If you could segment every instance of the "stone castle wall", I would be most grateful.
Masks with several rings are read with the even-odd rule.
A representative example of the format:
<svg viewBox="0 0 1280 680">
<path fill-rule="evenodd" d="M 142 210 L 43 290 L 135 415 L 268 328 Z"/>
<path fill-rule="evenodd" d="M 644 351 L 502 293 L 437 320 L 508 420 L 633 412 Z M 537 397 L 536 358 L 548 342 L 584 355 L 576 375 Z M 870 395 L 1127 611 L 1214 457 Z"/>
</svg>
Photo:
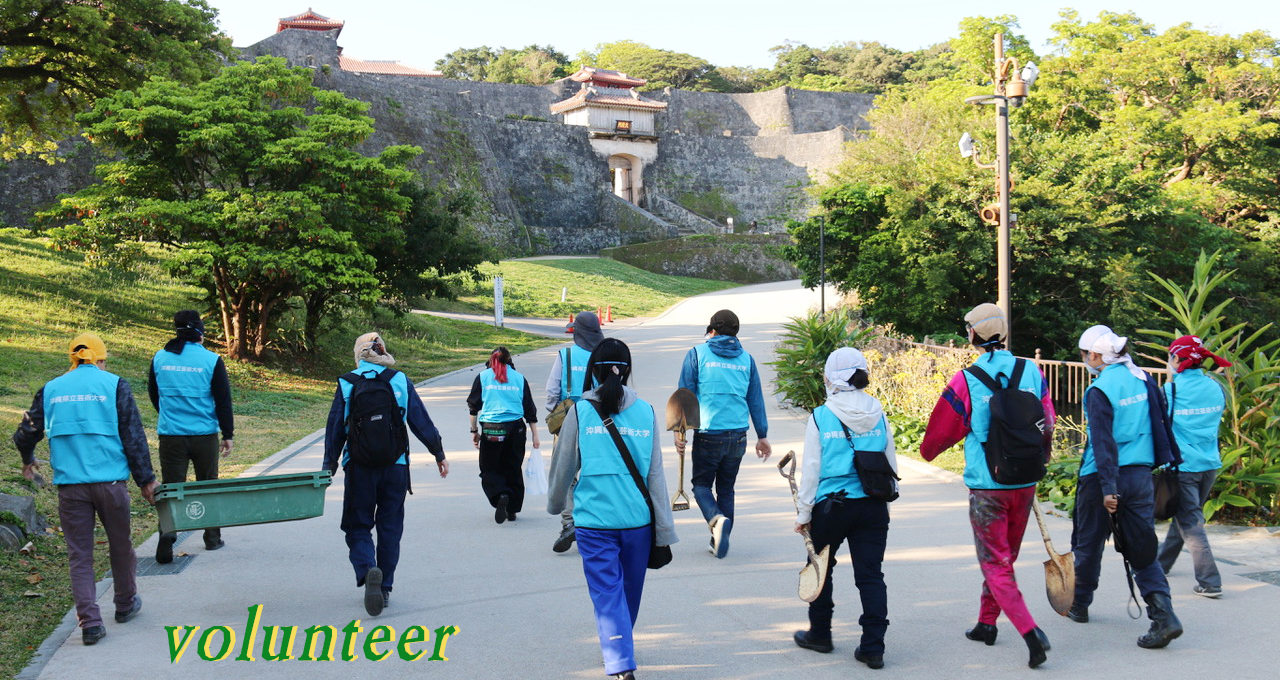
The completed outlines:
<svg viewBox="0 0 1280 680">
<path fill-rule="evenodd" d="M 481 201 L 480 228 L 509 252 L 578 253 L 660 237 L 666 232 L 660 220 L 641 225 L 643 214 L 620 209 L 611 195 L 607 160 L 592 150 L 585 129 L 564 125 L 548 111 L 551 104 L 571 95 L 580 85 L 569 80 L 538 86 L 350 73 L 338 68 L 337 32 L 289 30 L 241 50 L 247 59 L 267 54 L 285 57 L 291 65 L 316 68 L 316 85 L 367 102 L 378 129 L 362 151 L 371 154 L 390 144 L 411 144 L 424 150 L 412 165 L 428 179 L 473 191 Z M 837 164 L 843 143 L 866 126 L 863 116 L 871 105 L 871 95 L 808 92 L 783 88 L 750 94 L 701 93 L 670 89 L 645 95 L 669 103 L 669 111 L 658 115 L 658 160 L 645 170 L 643 195 L 659 195 L 690 209 L 692 199 L 714 195 L 738 222 L 780 226 L 781 220 L 801 214 L 808 204 L 802 187 Z M 0 218 L 10 225 L 26 224 L 33 210 L 92 181 L 91 168 L 102 156 L 79 141 L 71 163 L 50 166 L 25 160 L 0 167 Z"/>
</svg>

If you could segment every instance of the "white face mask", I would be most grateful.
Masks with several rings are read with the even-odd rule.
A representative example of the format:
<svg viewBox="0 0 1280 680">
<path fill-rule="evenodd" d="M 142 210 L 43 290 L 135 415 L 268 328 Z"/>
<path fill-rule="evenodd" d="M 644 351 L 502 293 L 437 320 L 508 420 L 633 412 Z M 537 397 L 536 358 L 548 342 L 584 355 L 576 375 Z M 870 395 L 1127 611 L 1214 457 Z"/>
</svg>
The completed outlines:
<svg viewBox="0 0 1280 680">
<path fill-rule="evenodd" d="M 1100 375 L 1101 369 L 1086 363 L 1086 367 L 1090 376 L 1094 377 L 1098 377 Z"/>
</svg>

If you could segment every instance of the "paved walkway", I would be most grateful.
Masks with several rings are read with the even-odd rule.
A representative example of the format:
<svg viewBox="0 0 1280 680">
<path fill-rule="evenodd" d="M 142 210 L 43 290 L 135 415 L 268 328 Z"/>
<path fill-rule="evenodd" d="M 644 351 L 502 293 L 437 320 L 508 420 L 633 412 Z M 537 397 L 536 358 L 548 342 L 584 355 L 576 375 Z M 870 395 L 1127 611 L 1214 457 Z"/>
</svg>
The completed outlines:
<svg viewBox="0 0 1280 680">
<path fill-rule="evenodd" d="M 557 556 L 549 550 L 560 523 L 542 510 L 545 497 L 531 497 L 518 521 L 497 526 L 479 487 L 475 450 L 469 444 L 464 401 L 476 368 L 430 380 L 419 389 L 444 438 L 453 473 L 441 481 L 417 441 L 403 550 L 392 606 L 375 620 L 365 616 L 339 531 L 342 479 L 327 491 L 325 516 L 311 520 L 225 529 L 226 549 L 205 555 L 197 534 L 178 546 L 195 557 L 180 574 L 140 578 L 145 610 L 130 624 L 107 623 L 108 637 L 92 649 L 82 646 L 79 634 L 51 642 L 55 650 L 37 678 L 54 679 L 165 677 L 226 678 L 345 678 L 360 676 L 454 680 L 600 678 L 602 674 L 591 609 L 576 549 Z M 794 594 L 804 552 L 792 526 L 791 498 L 773 463 L 760 463 L 748 452 L 739 482 L 738 514 L 730 556 L 718 562 L 706 552 L 707 531 L 696 509 L 675 514 L 680 537 L 671 566 L 649 574 L 637 634 L 640 679 L 835 679 L 870 671 L 853 660 L 859 606 L 844 550 L 835 574 L 836 652 L 825 656 L 793 646 L 791 632 L 806 625 L 806 607 Z M 1052 613 L 1043 594 L 1043 548 L 1036 533 L 1029 533 L 1018 572 L 1031 609 L 1053 643 L 1048 662 L 1036 674 L 1060 679 L 1123 673 L 1163 678 L 1203 677 L 1274 678 L 1274 637 L 1280 618 L 1280 588 L 1240 575 L 1280 569 L 1280 559 L 1267 548 L 1280 540 L 1258 536 L 1238 539 L 1249 548 L 1234 551 L 1221 540 L 1226 596 L 1217 602 L 1194 596 L 1187 557 L 1171 574 L 1175 606 L 1188 632 L 1164 651 L 1141 650 L 1134 643 L 1147 624 L 1125 616 L 1126 590 L 1119 556 L 1108 554 L 1091 624 L 1078 625 Z M 886 565 L 891 617 L 884 675 L 919 679 L 1026 678 L 1026 648 L 1005 620 L 995 647 L 973 644 L 961 635 L 976 619 L 981 577 L 974 556 L 965 489 L 954 476 L 918 462 L 904 461 L 903 496 L 893 504 Z M 393 652 L 382 665 L 261 661 L 262 632 L 254 640 L 254 662 L 201 660 L 196 639 L 176 665 L 171 662 L 165 626 L 229 626 L 237 635 L 233 659 L 244 639 L 246 608 L 262 604 L 261 626 L 343 626 L 358 618 L 364 628 L 354 648 L 358 657 L 374 626 L 389 625 L 399 638 L 413 626 L 459 628 L 443 652 L 449 662 L 425 660 L 403 662 Z M 636 357 L 635 385 L 646 399 L 661 405 L 675 386 L 680 361 L 689 347 L 701 341 L 707 318 L 718 308 L 734 308 L 742 318 L 742 340 L 759 361 L 767 361 L 781 321 L 816 304 L 816 295 L 792 282 L 724 291 L 688 300 L 658 319 L 606 331 L 629 342 Z M 323 451 L 308 438 L 248 471 L 250 475 L 318 469 Z M 771 440 L 778 455 L 801 447 L 804 420 L 770 403 Z M 539 383 L 548 372 L 553 348 L 516 356 L 516 367 Z M 1051 516 L 1049 524 L 1061 549 L 1069 544 L 1070 522 Z M 676 487 L 675 458 L 667 444 L 669 485 Z M 139 549 L 140 557 L 154 554 L 154 538 Z"/>
</svg>

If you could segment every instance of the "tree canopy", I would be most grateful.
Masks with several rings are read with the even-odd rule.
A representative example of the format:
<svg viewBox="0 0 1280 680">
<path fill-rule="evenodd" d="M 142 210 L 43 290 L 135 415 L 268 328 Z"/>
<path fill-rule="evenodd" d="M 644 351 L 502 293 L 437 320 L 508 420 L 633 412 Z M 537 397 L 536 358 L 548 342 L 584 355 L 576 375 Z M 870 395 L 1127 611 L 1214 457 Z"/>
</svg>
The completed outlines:
<svg viewBox="0 0 1280 680">
<path fill-rule="evenodd" d="M 568 57 L 549 46 L 541 46 L 534 44 L 521 49 L 501 48 L 494 50 L 486 46 L 475 48 L 458 48 L 436 62 L 437 68 L 448 78 L 535 85 L 542 85 L 570 75 Z"/>
<path fill-rule="evenodd" d="M 0 158 L 11 159 L 22 154 L 40 154 L 49 159 L 57 141 L 73 132 L 75 115 L 88 109 L 98 98 L 135 87 L 154 74 L 190 84 L 213 74 L 231 51 L 230 40 L 216 32 L 215 11 L 203 0 L 6 0 L 0 4 Z"/>
<path fill-rule="evenodd" d="M 400 190 L 413 176 L 403 165 L 420 151 L 414 147 L 388 147 L 377 157 L 366 157 L 353 150 L 374 131 L 364 103 L 313 86 L 311 69 L 288 69 L 283 59 L 263 58 L 226 67 L 214 78 L 191 87 L 169 79 L 154 78 L 139 88 L 100 99 L 93 110 L 79 118 L 91 140 L 114 151 L 119 159 L 97 167 L 102 181 L 60 201 L 60 206 L 43 214 L 58 246 L 87 250 L 91 259 L 107 260 L 125 255 L 140 241 L 156 242 L 177 251 L 179 273 L 205 286 L 219 311 L 230 357 L 260 358 L 291 298 L 322 290 L 370 303 L 383 293 L 375 251 L 405 242 L 401 224 L 416 200 Z"/>
<path fill-rule="evenodd" d="M 1012 111 L 1013 247 L 1012 299 L 1015 342 L 1026 351 L 1039 346 L 1052 353 L 1069 354 L 1074 333 L 1098 321 L 1133 330 L 1156 321 L 1143 293 L 1155 293 L 1149 274 L 1185 279 L 1198 251 L 1223 249 L 1227 265 L 1240 270 L 1230 290 L 1256 320 L 1271 319 L 1280 308 L 1279 158 L 1276 41 L 1259 32 L 1231 38 L 1177 25 L 1160 35 L 1131 15 L 1105 13 L 1087 24 L 1068 11 L 1055 29 L 1059 53 L 1042 58 L 1041 75 L 1024 107 Z M 974 304 L 995 298 L 995 229 L 977 219 L 978 208 L 995 200 L 994 175 L 957 154 L 955 143 L 964 131 L 975 136 L 983 160 L 994 154 L 991 108 L 966 106 L 964 97 L 990 92 L 992 35 L 1001 30 L 1009 36 L 1006 52 L 1024 62 L 1033 58 L 1012 17 L 966 19 L 949 55 L 972 54 L 978 65 L 951 64 L 945 77 L 889 87 L 867 119 L 872 128 L 866 139 L 850 145 L 846 163 L 819 192 L 820 212 L 826 219 L 828 277 L 844 289 L 857 292 L 869 316 L 915 335 L 959 330 L 959 316 Z M 818 279 L 816 220 L 789 225 L 798 242 L 791 253 L 812 285 Z"/>
</svg>

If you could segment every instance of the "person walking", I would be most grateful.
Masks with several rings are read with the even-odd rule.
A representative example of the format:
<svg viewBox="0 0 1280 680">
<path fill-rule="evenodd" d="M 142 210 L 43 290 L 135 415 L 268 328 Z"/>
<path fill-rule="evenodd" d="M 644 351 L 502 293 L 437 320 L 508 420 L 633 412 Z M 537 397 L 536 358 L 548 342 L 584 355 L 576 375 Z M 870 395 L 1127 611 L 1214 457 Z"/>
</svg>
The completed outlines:
<svg viewBox="0 0 1280 680">
<path fill-rule="evenodd" d="M 709 551 L 718 558 L 726 557 L 735 514 L 735 482 L 746 450 L 748 418 L 754 425 L 757 437 L 756 455 L 766 461 L 772 450 L 767 438 L 768 425 L 759 373 L 753 357 L 744 350 L 738 339 L 739 319 L 732 310 L 720 310 L 712 316 L 706 330 L 709 339 L 689 350 L 683 363 L 678 386 L 692 391 L 699 400 L 701 427 L 693 437 L 691 482 L 697 503 L 711 532 Z M 684 456 L 685 443 L 677 434 L 674 444 L 678 455 Z"/>
<path fill-rule="evenodd" d="M 998 635 L 997 620 L 1002 611 L 1028 646 L 1030 668 L 1045 663 L 1050 644 L 1044 632 L 1036 624 L 1017 585 L 1014 568 L 1035 498 L 1035 481 L 1011 484 L 997 483 L 989 460 L 1001 452 L 993 451 L 992 401 L 997 389 L 1010 388 L 1035 396 L 1044 412 L 1040 438 L 1044 463 L 1049 461 L 1055 410 L 1042 372 L 1025 359 L 1016 358 L 1003 347 L 1008 334 L 1008 322 L 999 306 L 984 302 L 964 316 L 969 341 L 984 354 L 970 367 L 955 373 L 931 413 L 920 450 L 924 460 L 930 461 L 963 439 L 965 462 L 963 479 L 969 490 L 969 513 L 978 561 L 984 577 L 977 625 L 965 632 L 966 638 L 993 646 Z"/>
<path fill-rule="evenodd" d="M 1204 361 L 1211 360 L 1218 369 L 1233 365 L 1204 348 L 1198 336 L 1184 336 L 1174 341 L 1169 348 L 1170 364 L 1175 376 L 1163 388 L 1172 422 L 1173 434 L 1183 459 L 1178 472 L 1179 495 L 1177 512 L 1158 551 L 1158 559 L 1165 574 L 1170 572 L 1184 545 L 1190 551 L 1196 583 L 1192 592 L 1210 598 L 1222 596 L 1222 580 L 1205 532 L 1203 507 L 1208 500 L 1222 464 L 1219 451 L 1218 434 L 1226 399 L 1222 386 L 1205 372 Z"/>
<path fill-rule="evenodd" d="M 440 478 L 447 477 L 449 469 L 440 435 L 407 375 L 389 367 L 396 363 L 379 334 L 375 332 L 361 335 L 354 345 L 355 371 L 339 376 L 326 427 L 324 469 L 336 473 L 340 463 L 344 473 L 343 509 L 341 523 L 358 587 L 363 588 L 364 607 L 370 616 L 377 616 L 389 603 L 399 559 L 404 523 L 406 493 L 411 493 L 408 430 L 426 446 L 435 459 Z M 376 528 L 376 544 L 371 532 Z"/>
<path fill-rule="evenodd" d="M 881 566 L 886 548 L 889 520 L 888 502 L 868 497 L 855 464 L 855 458 L 881 451 L 896 474 L 897 466 L 892 429 L 878 400 L 864 391 L 869 383 L 867 362 L 861 352 L 852 348 L 839 348 L 826 359 L 823 377 L 828 399 L 812 413 L 806 428 L 801 476 L 797 497 L 796 533 L 808 530 L 817 552 L 833 546 L 823 588 L 808 609 L 809 629 L 795 632 L 793 638 L 798 646 L 827 654 L 834 649 L 831 630 L 834 607 L 832 595 L 836 551 L 846 540 L 863 609 L 859 622 L 863 632 L 853 657 L 874 669 L 883 668 L 884 638 L 888 626 L 887 591 Z"/>
<path fill-rule="evenodd" d="M 189 465 L 194 467 L 196 481 L 218 479 L 219 458 L 228 456 L 233 449 L 234 423 L 228 374 L 222 358 L 202 346 L 205 328 L 197 311 L 184 309 L 174 314 L 175 337 L 153 356 L 148 375 L 148 396 L 158 415 L 159 458 L 162 484 L 186 482 Z M 161 564 L 172 562 L 177 532 L 160 534 L 154 559 Z M 203 534 L 205 549 L 211 552 L 224 546 L 220 528 L 207 528 Z"/>
<path fill-rule="evenodd" d="M 568 412 L 556 443 L 550 472 L 547 511 L 552 515 L 563 512 L 566 496 L 576 477 L 573 513 L 586 582 L 592 600 L 606 676 L 626 680 L 634 680 L 636 665 L 633 634 L 638 615 L 648 564 L 658 567 L 671 559 L 670 545 L 678 541 L 667 495 L 658 424 L 653 407 L 641 399 L 627 384 L 633 368 L 630 350 L 621 340 L 606 338 L 594 349 L 587 368 L 591 387 Z"/>
<path fill-rule="evenodd" d="M 1164 398 L 1154 381 L 1134 364 L 1128 352 L 1128 341 L 1105 326 L 1094 326 L 1084 332 L 1079 340 L 1080 355 L 1094 379 L 1083 395 L 1087 424 L 1087 438 L 1077 486 L 1072 542 L 1076 580 L 1074 600 L 1068 615 L 1074 622 L 1088 623 L 1088 613 L 1099 579 L 1103 545 L 1111 532 L 1110 515 L 1115 515 L 1124 530 L 1132 576 L 1146 603 L 1151 626 L 1136 642 L 1142 648 L 1163 648 L 1183 633 L 1182 625 L 1173 610 L 1167 580 L 1155 556 L 1154 501 L 1151 467 L 1180 462 L 1166 426 Z M 1149 558 L 1133 548 L 1143 545 L 1153 546 Z"/>
<path fill-rule="evenodd" d="M 514 521 L 522 508 L 524 497 L 524 484 L 521 466 L 525 453 L 527 422 L 534 450 L 540 448 L 536 410 L 527 379 L 515 370 L 508 348 L 501 346 L 494 350 L 486 364 L 486 369 L 477 375 L 467 400 L 470 411 L 470 427 L 473 443 L 479 451 L 479 465 L 482 488 L 491 505 L 495 508 L 495 523 Z"/>
<path fill-rule="evenodd" d="M 58 488 L 58 509 L 62 533 L 66 539 L 70 582 L 84 645 L 94 645 L 107 634 L 97 601 L 95 570 L 93 565 L 95 516 L 100 518 L 107 539 L 113 585 L 116 623 L 127 623 L 139 614 L 143 602 L 137 592 L 136 557 L 131 538 L 128 480 L 131 475 L 147 503 L 154 503 L 156 483 L 145 433 L 129 382 L 105 370 L 108 356 L 105 344 L 95 333 L 83 333 L 71 341 L 69 349 L 71 370 L 40 388 L 11 438 L 23 460 L 22 476 L 33 481 L 39 467 L 34 455 L 34 446 L 48 435 L 53 482 Z"/>
<path fill-rule="evenodd" d="M 585 311 L 577 314 L 571 326 L 573 333 L 573 345 L 556 353 L 546 384 L 546 407 L 549 414 L 566 398 L 576 403 L 581 399 L 588 361 L 591 353 L 604 338 L 597 315 L 593 312 Z M 567 551 L 575 539 L 572 511 L 573 484 L 571 485 L 565 500 L 565 508 L 561 515 L 561 532 L 553 544 L 553 551 L 559 553 Z"/>
</svg>

